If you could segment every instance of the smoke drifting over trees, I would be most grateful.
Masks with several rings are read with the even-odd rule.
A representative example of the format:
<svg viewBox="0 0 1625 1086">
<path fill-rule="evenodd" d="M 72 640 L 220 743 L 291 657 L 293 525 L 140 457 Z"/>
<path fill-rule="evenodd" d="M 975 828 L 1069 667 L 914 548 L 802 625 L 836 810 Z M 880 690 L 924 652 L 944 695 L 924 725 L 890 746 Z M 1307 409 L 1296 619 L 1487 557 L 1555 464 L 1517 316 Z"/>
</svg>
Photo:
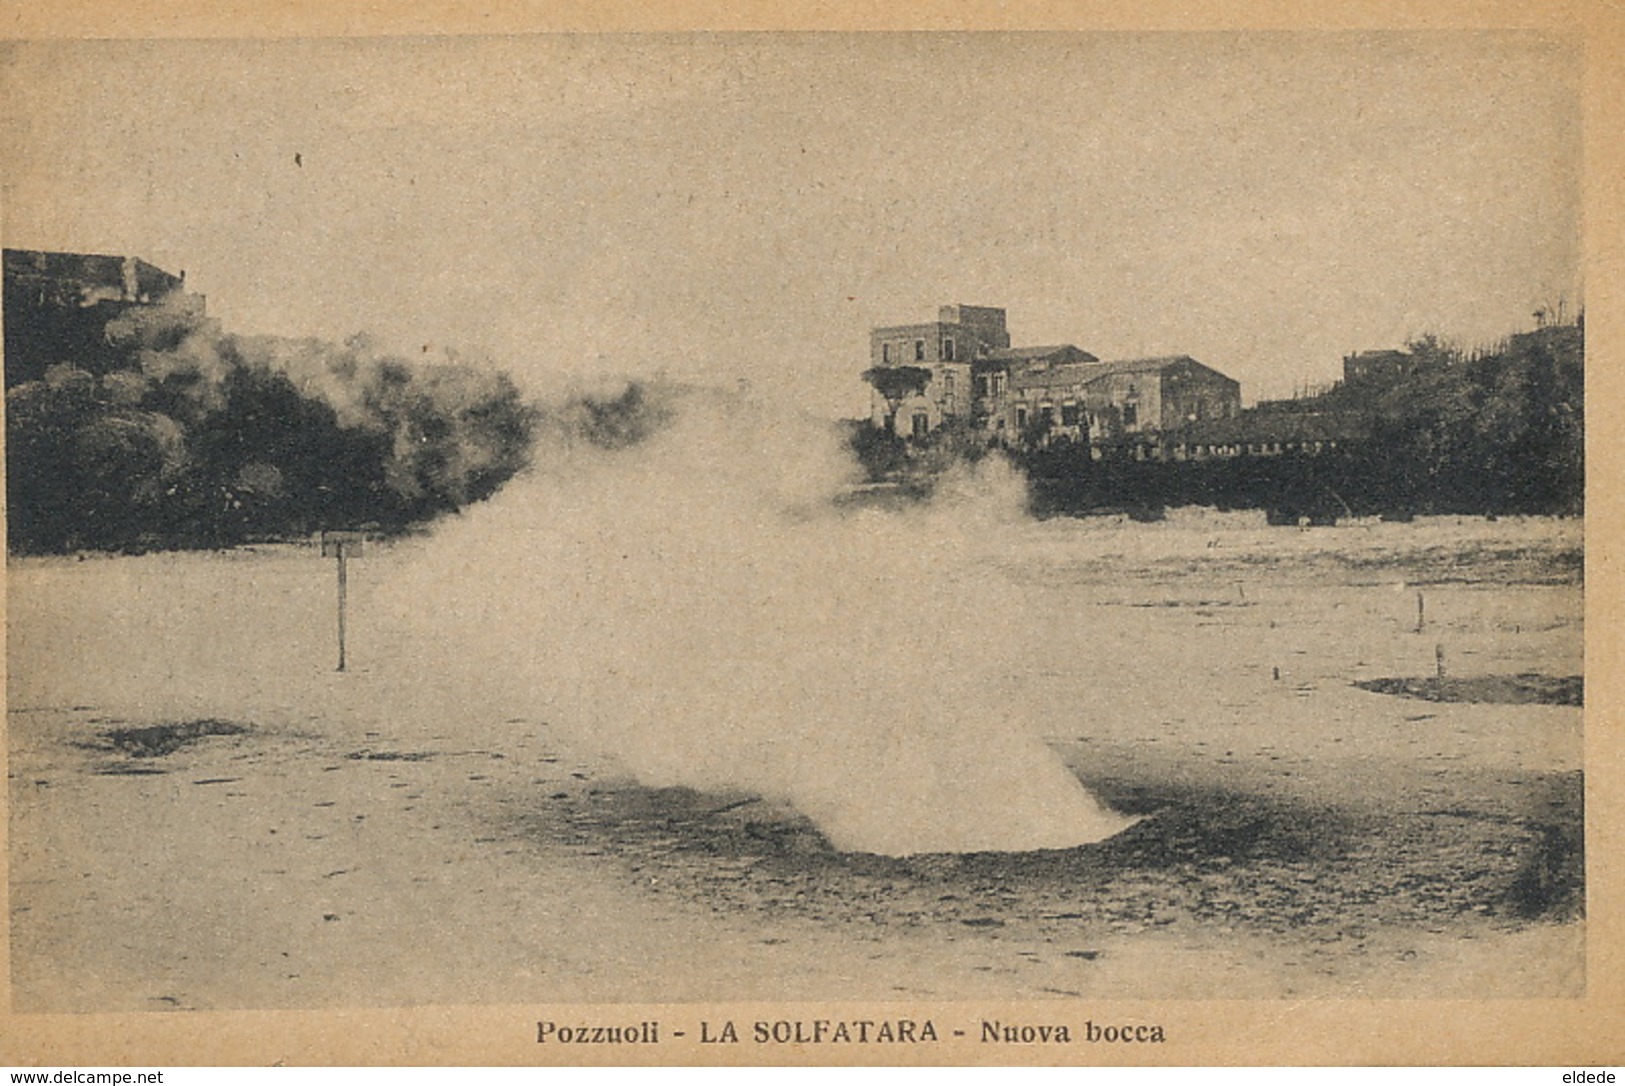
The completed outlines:
<svg viewBox="0 0 1625 1086">
<path fill-rule="evenodd" d="M 343 343 L 225 334 L 217 323 L 178 309 L 143 306 L 108 322 L 105 335 L 116 364 L 110 367 L 70 358 L 54 361 L 41 380 L 21 383 L 7 393 L 9 548 L 14 553 L 227 546 L 254 539 L 365 525 L 395 533 L 490 496 L 527 463 L 539 414 L 505 375 L 457 363 L 417 364 L 385 354 L 363 336 Z"/>
</svg>

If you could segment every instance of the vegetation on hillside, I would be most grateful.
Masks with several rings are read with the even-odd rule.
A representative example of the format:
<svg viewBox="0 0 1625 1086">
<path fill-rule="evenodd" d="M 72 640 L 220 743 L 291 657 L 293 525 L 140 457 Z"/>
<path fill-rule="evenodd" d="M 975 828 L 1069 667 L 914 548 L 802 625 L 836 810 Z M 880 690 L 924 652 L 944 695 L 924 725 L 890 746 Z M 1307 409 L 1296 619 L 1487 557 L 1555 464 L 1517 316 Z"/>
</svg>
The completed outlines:
<svg viewBox="0 0 1625 1086">
<path fill-rule="evenodd" d="M 1262 508 L 1281 521 L 1327 520 L 1354 515 L 1410 516 L 1420 514 L 1580 514 L 1584 499 L 1584 322 L 1513 335 L 1495 348 L 1470 354 L 1429 337 L 1410 343 L 1411 373 L 1394 379 L 1343 383 L 1319 395 L 1254 408 L 1240 421 L 1260 435 L 1304 429 L 1304 420 L 1330 420 L 1355 438 L 1323 451 L 1174 460 L 1135 460 L 1127 443 L 1096 449 L 1030 434 L 1011 454 L 1032 481 L 1032 506 L 1040 515 L 1110 509 L 1151 516 L 1167 506 L 1202 505 L 1226 509 Z M 962 435 L 934 433 L 924 444 L 858 427 L 852 446 L 874 479 L 892 478 L 920 491 L 947 451 L 966 447 Z"/>
<path fill-rule="evenodd" d="M 1583 332 L 1580 326 L 1561 326 L 1515 335 L 1496 348 L 1471 355 L 1428 337 L 1408 346 L 1415 364 L 1411 374 L 1397 380 L 1343 383 L 1322 394 L 1253 410 L 1250 421 L 1262 433 L 1291 427 L 1291 415 L 1341 419 L 1362 436 L 1331 451 L 1229 457 L 1179 462 L 1092 461 L 1086 449 L 1034 449 L 1019 457 L 1034 483 L 1034 505 L 1039 512 L 1076 512 L 1103 507 L 1150 513 L 1181 504 L 1264 509 L 1283 522 L 1377 515 L 1401 518 L 1422 514 L 1515 515 L 1578 515 L 1584 501 Z"/>
<path fill-rule="evenodd" d="M 1412 352 L 1428 363 L 1402 384 L 1373 391 L 1367 409 L 1373 424 L 1373 437 L 1362 456 L 1364 471 L 1385 499 L 1411 511 L 1510 513 L 1579 513 L 1584 505 L 1584 361 L 1583 324 L 1515 335 L 1494 351 L 1471 357 L 1429 339 L 1412 345 Z M 1344 386 L 1343 396 L 1361 391 Z"/>
<path fill-rule="evenodd" d="M 111 367 L 55 360 L 42 379 L 18 384 L 7 393 L 8 548 L 13 554 L 224 546 L 327 529 L 363 527 L 395 533 L 489 496 L 526 464 L 538 415 L 506 376 L 461 363 L 420 364 L 384 354 L 362 337 L 343 344 L 224 334 L 216 323 L 179 310 L 144 306 L 109 322 L 104 335 L 117 363 Z"/>
</svg>

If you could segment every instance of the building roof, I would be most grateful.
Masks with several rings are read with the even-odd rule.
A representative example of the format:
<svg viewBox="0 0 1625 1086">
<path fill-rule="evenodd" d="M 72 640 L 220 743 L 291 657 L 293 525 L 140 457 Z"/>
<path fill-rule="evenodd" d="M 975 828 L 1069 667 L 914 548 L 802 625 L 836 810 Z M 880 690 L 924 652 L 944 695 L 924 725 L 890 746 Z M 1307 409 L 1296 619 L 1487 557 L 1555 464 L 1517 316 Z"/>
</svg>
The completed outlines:
<svg viewBox="0 0 1625 1086">
<path fill-rule="evenodd" d="M 1179 355 L 1175 356 L 1163 356 L 1134 359 L 1104 361 L 1093 367 L 1095 378 L 1111 375 L 1150 372 L 1160 373 L 1176 365 L 1187 364 L 1201 365 L 1189 356 Z"/>
<path fill-rule="evenodd" d="M 940 322 L 926 322 L 918 324 L 885 326 L 876 326 L 871 329 L 871 339 L 905 336 L 910 338 L 927 337 L 935 333 L 943 327 Z"/>
<path fill-rule="evenodd" d="M 1233 379 L 1196 361 L 1186 355 L 1102 362 L 1080 351 L 1083 358 L 1047 368 L 1013 369 L 1011 379 L 1012 387 L 1017 390 L 1029 388 L 1051 388 L 1063 386 L 1084 386 L 1111 376 L 1142 374 L 1162 374 L 1174 368 L 1192 367 L 1206 371 L 1223 380 L 1235 383 Z"/>
<path fill-rule="evenodd" d="M 1052 367 L 1013 371 L 1010 380 L 1012 390 L 1018 392 L 1030 389 L 1051 389 L 1069 387 L 1081 387 L 1093 379 L 1095 364 L 1090 362 L 1075 362 Z"/>
<path fill-rule="evenodd" d="M 1072 362 L 1084 361 L 1089 362 L 1099 361 L 1096 357 L 1071 344 L 991 349 L 983 357 L 991 361 L 1046 361 L 1060 358 L 1065 361 Z"/>
</svg>

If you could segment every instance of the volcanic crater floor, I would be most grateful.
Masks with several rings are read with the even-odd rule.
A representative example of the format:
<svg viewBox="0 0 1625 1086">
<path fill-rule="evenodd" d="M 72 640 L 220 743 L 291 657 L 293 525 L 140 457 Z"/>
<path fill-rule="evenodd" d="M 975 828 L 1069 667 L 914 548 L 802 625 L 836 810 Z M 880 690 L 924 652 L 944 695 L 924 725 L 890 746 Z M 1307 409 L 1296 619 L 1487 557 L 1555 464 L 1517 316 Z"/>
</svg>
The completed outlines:
<svg viewBox="0 0 1625 1086">
<path fill-rule="evenodd" d="M 745 795 L 705 793 L 683 788 L 650 789 L 627 783 L 560 794 L 520 821 L 521 832 L 615 863 L 627 879 L 657 893 L 696 896 L 720 910 L 887 927 L 959 925 L 1043 940 L 1074 938 L 1079 929 L 1134 933 L 1172 925 L 1295 936 L 1321 941 L 1357 940 L 1383 925 L 1507 928 L 1579 918 L 1583 908 L 1582 779 L 1578 772 L 1532 782 L 1534 797 L 1518 806 L 1488 802 L 1400 812 L 1348 811 L 1211 788 L 1159 787 L 1114 780 L 1089 782 L 1097 796 L 1140 821 L 1105 841 L 1068 849 L 1025 852 L 933 853 L 900 858 L 834 851 L 812 823 L 787 806 Z"/>
<path fill-rule="evenodd" d="M 611 753 L 594 753 L 581 725 L 520 706 L 499 710 L 387 658 L 335 676 L 323 637 L 330 600 L 297 553 L 22 563 L 8 576 L 11 999 L 19 1012 L 643 1001 L 1125 998 L 1529 998 L 1579 995 L 1586 989 L 1581 630 L 1577 528 L 1561 524 L 1451 524 L 1287 533 L 1204 521 L 1190 526 L 1028 525 L 1006 542 L 1023 637 L 981 644 L 1001 675 L 983 692 L 1000 725 L 1038 734 L 1088 790 L 1139 821 L 1109 840 L 1058 851 L 880 856 L 839 852 L 794 808 L 753 794 L 641 786 Z M 383 556 L 353 579 L 360 616 L 371 582 L 388 576 Z"/>
</svg>

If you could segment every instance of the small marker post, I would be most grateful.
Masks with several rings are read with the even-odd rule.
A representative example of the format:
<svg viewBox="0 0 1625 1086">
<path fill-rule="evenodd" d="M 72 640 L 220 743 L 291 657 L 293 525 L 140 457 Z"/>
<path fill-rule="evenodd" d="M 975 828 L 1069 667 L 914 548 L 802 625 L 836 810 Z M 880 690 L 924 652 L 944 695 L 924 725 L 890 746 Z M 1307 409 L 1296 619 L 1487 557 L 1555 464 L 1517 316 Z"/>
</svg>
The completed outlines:
<svg viewBox="0 0 1625 1086">
<path fill-rule="evenodd" d="M 344 672 L 346 667 L 347 599 L 347 559 L 361 556 L 365 533 L 350 531 L 324 531 L 321 535 L 321 552 L 323 557 L 334 557 L 337 563 L 337 618 L 338 654 L 337 671 Z"/>
<path fill-rule="evenodd" d="M 347 601 L 347 557 L 343 543 L 338 545 L 337 560 L 338 636 L 338 659 L 337 670 L 343 672 L 346 667 L 346 623 Z"/>
</svg>

